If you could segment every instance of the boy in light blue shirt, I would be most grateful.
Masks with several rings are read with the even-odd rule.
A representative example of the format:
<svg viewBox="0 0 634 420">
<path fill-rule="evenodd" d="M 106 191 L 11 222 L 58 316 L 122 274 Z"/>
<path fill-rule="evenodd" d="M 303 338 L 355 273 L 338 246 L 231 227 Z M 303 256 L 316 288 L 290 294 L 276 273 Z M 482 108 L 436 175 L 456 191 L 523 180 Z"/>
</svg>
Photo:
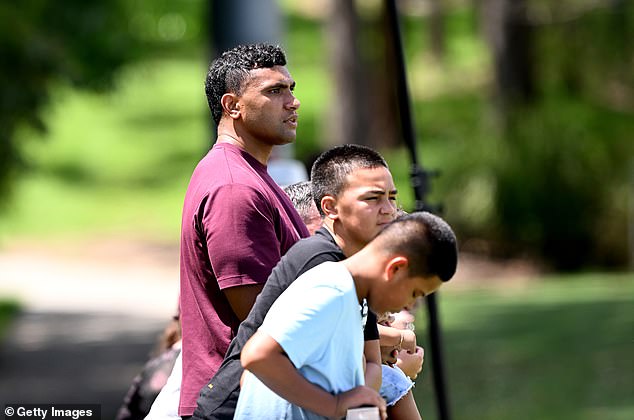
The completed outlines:
<svg viewBox="0 0 634 420">
<path fill-rule="evenodd" d="M 382 418 L 386 419 L 385 402 L 375 390 L 364 385 L 363 341 L 359 304 L 365 297 L 371 309 L 377 312 L 396 312 L 414 303 L 416 298 L 432 293 L 453 276 L 457 262 L 456 238 L 451 229 L 442 219 L 429 213 L 421 212 L 403 216 L 389 224 L 362 250 L 343 261 L 322 264 L 303 274 L 281 295 L 271 308 L 258 332 L 249 340 L 242 351 L 241 361 L 246 371 L 234 419 L 309 419 L 342 418 L 350 408 L 368 405 L 379 407 Z"/>
</svg>

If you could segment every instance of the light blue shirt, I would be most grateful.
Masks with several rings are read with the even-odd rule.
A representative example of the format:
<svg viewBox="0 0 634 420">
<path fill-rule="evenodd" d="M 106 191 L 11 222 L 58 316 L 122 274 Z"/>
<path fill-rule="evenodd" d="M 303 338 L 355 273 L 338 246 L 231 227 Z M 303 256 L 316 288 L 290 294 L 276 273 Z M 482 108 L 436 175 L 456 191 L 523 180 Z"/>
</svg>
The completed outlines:
<svg viewBox="0 0 634 420">
<path fill-rule="evenodd" d="M 269 311 L 260 329 L 277 341 L 287 354 L 293 364 L 306 379 L 334 395 L 364 384 L 364 376 L 362 358 L 364 345 L 361 316 L 354 281 L 345 267 L 341 263 L 326 262 L 304 273 L 278 298 Z M 234 419 L 316 419 L 321 417 L 293 405 L 275 394 L 253 375 L 248 373 L 243 384 Z"/>
</svg>

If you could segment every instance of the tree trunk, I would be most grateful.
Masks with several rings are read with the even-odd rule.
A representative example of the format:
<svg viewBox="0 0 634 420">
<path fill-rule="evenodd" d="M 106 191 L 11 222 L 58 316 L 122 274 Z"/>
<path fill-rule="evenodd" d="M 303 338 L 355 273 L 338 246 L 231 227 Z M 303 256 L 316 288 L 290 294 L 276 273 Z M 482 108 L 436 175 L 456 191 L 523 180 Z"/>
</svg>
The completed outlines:
<svg viewBox="0 0 634 420">
<path fill-rule="evenodd" d="M 493 54 L 495 86 L 495 91 L 502 114 L 506 114 L 517 106 L 530 103 L 535 97 L 534 68 L 532 64 L 532 31 L 526 16 L 526 0 L 484 0 L 482 11 L 482 21 L 484 26 L 485 36 Z"/>
<path fill-rule="evenodd" d="M 378 34 L 377 38 L 383 40 L 382 48 L 376 50 L 377 52 L 373 58 L 373 78 L 372 89 L 376 91 L 375 97 L 372 103 L 372 135 L 372 141 L 375 146 L 386 149 L 402 145 L 402 134 L 400 126 L 399 109 L 399 104 L 397 96 L 397 86 L 396 81 L 398 76 L 395 60 L 396 54 L 391 25 L 389 24 L 386 9 L 382 8 L 377 30 Z M 416 113 L 412 112 L 413 119 Z"/>
<path fill-rule="evenodd" d="M 440 62 L 444 58 L 445 52 L 445 36 L 444 13 L 442 0 L 430 0 L 431 6 L 429 19 L 430 27 L 429 25 L 430 32 L 431 50 L 435 58 Z"/>
<path fill-rule="evenodd" d="M 358 44 L 359 40 L 360 24 L 356 9 L 354 0 L 331 0 L 330 7 L 331 12 L 328 20 L 329 50 L 334 77 L 333 97 L 325 129 L 326 137 L 323 143 L 331 146 L 339 144 L 351 143 L 368 144 L 368 92 L 364 88 L 366 84 L 367 68 L 363 64 Z"/>
<path fill-rule="evenodd" d="M 238 45 L 257 42 L 266 42 L 274 44 L 281 43 L 284 30 L 283 20 L 276 0 L 244 0 L 216 1 L 210 0 L 208 4 L 210 15 L 210 33 L 212 49 L 212 56 Z"/>
</svg>

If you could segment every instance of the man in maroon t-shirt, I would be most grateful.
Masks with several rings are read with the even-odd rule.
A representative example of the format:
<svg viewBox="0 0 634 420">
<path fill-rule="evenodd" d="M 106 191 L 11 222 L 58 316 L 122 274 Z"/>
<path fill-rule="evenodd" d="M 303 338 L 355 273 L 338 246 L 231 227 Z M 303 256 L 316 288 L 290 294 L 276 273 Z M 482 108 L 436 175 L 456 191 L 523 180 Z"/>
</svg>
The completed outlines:
<svg viewBox="0 0 634 420">
<path fill-rule="evenodd" d="M 308 236 L 308 231 L 287 196 L 268 175 L 266 168 L 273 146 L 291 143 L 296 137 L 298 101 L 293 94 L 295 83 L 285 66 L 287 61 L 280 47 L 259 44 L 237 47 L 224 53 L 212 63 L 206 78 L 205 89 L 210 109 L 218 128 L 218 138 L 210 152 L 203 158 L 194 171 L 185 198 L 182 221 L 180 269 L 181 275 L 180 304 L 183 339 L 182 353 L 183 371 L 179 409 L 179 416 L 190 416 L 196 408 L 196 400 L 201 389 L 216 372 L 240 323 L 247 315 L 270 273 L 283 254 L 300 238 Z"/>
</svg>

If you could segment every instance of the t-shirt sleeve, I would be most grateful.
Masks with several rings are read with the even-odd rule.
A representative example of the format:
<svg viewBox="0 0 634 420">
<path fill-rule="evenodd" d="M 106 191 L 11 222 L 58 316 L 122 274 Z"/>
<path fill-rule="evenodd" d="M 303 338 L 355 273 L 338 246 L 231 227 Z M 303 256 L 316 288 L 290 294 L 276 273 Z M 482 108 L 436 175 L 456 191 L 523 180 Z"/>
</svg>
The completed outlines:
<svg viewBox="0 0 634 420">
<path fill-rule="evenodd" d="M 209 257 L 215 276 L 221 289 L 236 286 L 261 283 L 265 282 L 272 269 L 280 259 L 280 246 L 276 231 L 276 213 L 274 207 L 260 192 L 249 186 L 236 184 L 231 184 L 221 187 L 211 195 L 208 203 L 204 210 L 203 221 Z"/>
<path fill-rule="evenodd" d="M 379 335 L 377 323 L 377 319 L 376 315 L 372 310 L 368 310 L 368 314 L 364 331 L 364 341 L 368 341 L 377 340 L 380 338 Z"/>
<path fill-rule="evenodd" d="M 317 286 L 309 289 L 309 296 L 298 296 L 293 293 L 285 293 L 275 302 L 260 329 L 278 342 L 296 368 L 311 364 L 322 358 L 328 346 L 343 309 L 342 291 L 328 286 Z"/>
<path fill-rule="evenodd" d="M 303 264 L 297 264 L 297 262 L 302 262 L 302 258 L 308 258 L 303 253 L 298 255 L 291 249 L 283 258 L 281 262 L 274 268 L 265 285 L 262 291 L 258 296 L 253 310 L 249 314 L 247 321 L 251 325 L 255 324 L 257 329 L 262 323 L 264 318 L 273 304 L 278 298 L 300 275 L 309 270 L 324 262 L 334 262 L 342 260 L 334 252 L 317 254 L 311 257 Z"/>
</svg>

